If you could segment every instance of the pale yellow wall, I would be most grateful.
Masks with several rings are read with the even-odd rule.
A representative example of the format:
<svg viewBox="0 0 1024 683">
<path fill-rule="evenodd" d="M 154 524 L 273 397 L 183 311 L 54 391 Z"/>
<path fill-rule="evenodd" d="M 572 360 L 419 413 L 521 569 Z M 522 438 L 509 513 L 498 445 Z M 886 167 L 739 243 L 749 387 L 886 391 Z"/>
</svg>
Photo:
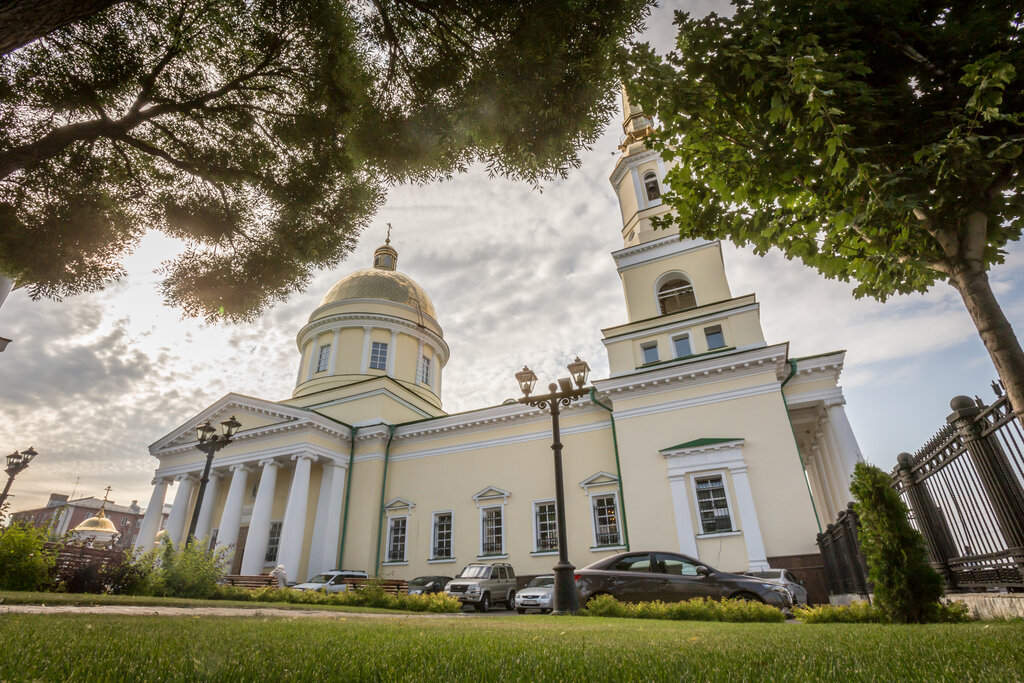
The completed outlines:
<svg viewBox="0 0 1024 683">
<path fill-rule="evenodd" d="M 344 328 L 340 330 L 338 356 L 335 370 L 337 374 L 356 374 L 361 371 L 362 345 L 364 334 L 362 328 Z"/>
</svg>

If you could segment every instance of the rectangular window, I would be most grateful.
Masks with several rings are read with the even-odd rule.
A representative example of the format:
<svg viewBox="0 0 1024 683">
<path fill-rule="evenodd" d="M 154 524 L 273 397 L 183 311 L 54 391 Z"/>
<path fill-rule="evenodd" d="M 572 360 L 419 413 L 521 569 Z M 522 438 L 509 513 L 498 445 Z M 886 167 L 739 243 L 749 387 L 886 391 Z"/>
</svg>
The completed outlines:
<svg viewBox="0 0 1024 683">
<path fill-rule="evenodd" d="M 388 343 L 384 342 L 373 342 L 372 345 L 369 366 L 372 369 L 386 370 L 387 365 Z"/>
<path fill-rule="evenodd" d="M 731 520 L 723 480 L 721 476 L 695 480 L 697 499 L 702 531 L 704 533 L 718 533 L 732 530 Z"/>
<path fill-rule="evenodd" d="M 320 345 L 316 372 L 323 372 L 329 369 L 328 367 L 330 355 L 331 345 Z"/>
<path fill-rule="evenodd" d="M 387 562 L 404 562 L 406 558 L 406 541 L 407 521 L 407 517 L 395 517 L 389 520 L 388 550 L 387 557 Z"/>
<path fill-rule="evenodd" d="M 597 495 L 592 498 L 596 542 L 596 546 L 619 545 L 620 541 L 618 526 L 616 498 L 615 494 Z"/>
<path fill-rule="evenodd" d="M 433 527 L 432 559 L 448 559 L 452 558 L 452 512 L 434 514 Z"/>
<path fill-rule="evenodd" d="M 704 331 L 707 341 L 708 349 L 711 350 L 727 346 L 726 345 L 721 325 L 716 325 L 716 326 L 705 328 Z"/>
<path fill-rule="evenodd" d="M 675 357 L 680 358 L 692 355 L 692 350 L 689 337 L 687 334 L 672 338 Z"/>
<path fill-rule="evenodd" d="M 659 361 L 657 345 L 655 341 L 641 345 L 643 365 Z"/>
<path fill-rule="evenodd" d="M 553 501 L 535 503 L 535 550 L 539 552 L 552 550 L 556 550 L 558 545 L 556 507 Z"/>
<path fill-rule="evenodd" d="M 503 554 L 503 531 L 502 506 L 495 506 L 482 509 L 482 555 L 498 555 Z"/>
<path fill-rule="evenodd" d="M 271 522 L 269 534 L 267 549 L 265 557 L 265 563 L 273 563 L 277 561 L 280 542 L 280 538 L 282 525 L 281 521 Z"/>
<path fill-rule="evenodd" d="M 429 385 L 430 381 L 430 371 L 431 359 L 424 356 L 420 356 L 420 363 L 419 380 L 421 383 Z"/>
</svg>

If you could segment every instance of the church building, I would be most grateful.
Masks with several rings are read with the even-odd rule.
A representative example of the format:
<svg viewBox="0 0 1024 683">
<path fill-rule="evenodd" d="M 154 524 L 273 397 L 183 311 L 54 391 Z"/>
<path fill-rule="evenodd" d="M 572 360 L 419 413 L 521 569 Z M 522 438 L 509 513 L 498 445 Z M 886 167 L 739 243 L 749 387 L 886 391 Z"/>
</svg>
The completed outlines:
<svg viewBox="0 0 1024 683">
<path fill-rule="evenodd" d="M 196 426 L 235 417 L 242 425 L 232 442 L 215 455 L 195 534 L 229 550 L 233 573 L 262 574 L 281 563 L 296 582 L 328 569 L 364 569 L 372 576 L 410 579 L 419 575 L 454 575 L 469 562 L 509 561 L 521 577 L 549 573 L 558 557 L 549 413 L 515 402 L 448 415 L 443 408 L 443 373 L 451 354 L 472 340 L 455 340 L 451 351 L 433 303 L 424 288 L 399 269 L 399 252 L 387 242 L 376 250 L 372 266 L 345 275 L 329 290 L 297 335 L 298 371 L 292 397 L 275 401 L 230 393 L 149 447 L 158 461 L 152 495 L 136 544 L 144 549 L 154 546 L 168 486 L 178 482 L 165 532 L 177 544 L 186 535 L 206 457 L 196 447 Z M 814 584 L 821 567 L 815 536 L 846 505 L 852 468 L 862 457 L 845 412 L 840 380 L 844 351 L 792 358 L 786 341 L 767 342 L 755 294 L 732 295 L 719 244 L 653 230 L 650 219 L 668 210 L 660 202 L 665 165 L 644 143 L 652 122 L 625 100 L 624 142 L 610 179 L 621 206 L 623 247 L 611 254 L 625 293 L 624 323 L 602 331 L 611 375 L 593 380 L 590 394 L 564 408 L 561 417 L 568 555 L 578 568 L 626 549 L 680 551 L 725 572 L 787 567 Z"/>
</svg>

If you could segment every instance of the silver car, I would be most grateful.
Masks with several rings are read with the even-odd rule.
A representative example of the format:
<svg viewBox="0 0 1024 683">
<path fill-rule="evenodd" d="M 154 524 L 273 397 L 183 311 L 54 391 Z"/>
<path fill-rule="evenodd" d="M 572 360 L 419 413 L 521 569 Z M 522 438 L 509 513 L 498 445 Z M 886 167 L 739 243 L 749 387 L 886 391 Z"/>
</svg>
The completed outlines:
<svg viewBox="0 0 1024 683">
<path fill-rule="evenodd" d="M 519 614 L 523 614 L 529 609 L 536 609 L 543 613 L 552 611 L 553 603 L 554 575 L 541 575 L 532 579 L 526 587 L 515 595 L 515 602 L 516 610 Z"/>
<path fill-rule="evenodd" d="M 795 605 L 808 605 L 808 593 L 802 582 L 794 576 L 789 570 L 772 568 L 767 570 L 745 572 L 745 575 L 777 582 L 782 584 L 789 590 L 793 597 L 793 601 Z"/>
<path fill-rule="evenodd" d="M 367 573 L 364 571 L 350 570 L 334 570 L 321 573 L 311 578 L 305 582 L 290 587 L 296 590 L 323 590 L 331 593 L 347 591 L 346 579 L 353 578 L 367 578 Z"/>
</svg>

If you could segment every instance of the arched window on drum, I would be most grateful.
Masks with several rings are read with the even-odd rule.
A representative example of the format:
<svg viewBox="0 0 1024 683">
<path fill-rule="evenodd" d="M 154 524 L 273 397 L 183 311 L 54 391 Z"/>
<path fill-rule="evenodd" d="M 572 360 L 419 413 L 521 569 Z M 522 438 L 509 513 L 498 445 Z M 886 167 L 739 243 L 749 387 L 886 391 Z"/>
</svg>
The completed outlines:
<svg viewBox="0 0 1024 683">
<path fill-rule="evenodd" d="M 643 175 L 643 181 L 648 201 L 654 201 L 660 199 L 661 194 L 659 182 L 656 173 L 653 171 L 649 171 Z"/>
<path fill-rule="evenodd" d="M 666 315 L 693 308 L 697 305 L 692 283 L 679 275 L 671 278 L 659 287 L 657 296 L 661 314 Z"/>
</svg>

